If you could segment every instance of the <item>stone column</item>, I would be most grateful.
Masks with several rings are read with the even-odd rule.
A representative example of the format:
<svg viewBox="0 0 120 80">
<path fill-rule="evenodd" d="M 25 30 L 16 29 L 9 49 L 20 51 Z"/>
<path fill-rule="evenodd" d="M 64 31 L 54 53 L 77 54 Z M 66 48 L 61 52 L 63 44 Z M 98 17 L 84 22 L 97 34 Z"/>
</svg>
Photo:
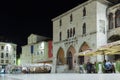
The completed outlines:
<svg viewBox="0 0 120 80">
<path fill-rule="evenodd" d="M 57 72 L 56 69 L 57 71 L 56 66 L 56 57 L 53 57 L 53 61 L 51 73 L 56 73 Z"/>
<path fill-rule="evenodd" d="M 103 62 L 104 60 L 104 55 L 97 55 L 97 62 Z"/>
<path fill-rule="evenodd" d="M 99 69 L 98 73 L 103 73 L 102 70 L 102 64 L 100 64 L 98 65 Z"/>
<path fill-rule="evenodd" d="M 75 72 L 79 72 L 79 65 L 78 60 L 78 56 L 74 58 L 76 58 L 75 70 Z"/>
<path fill-rule="evenodd" d="M 116 63 L 114 62 L 113 64 L 115 69 L 115 73 L 119 73 L 119 72 L 116 68 Z"/>
<path fill-rule="evenodd" d="M 97 55 L 97 62 L 103 62 L 105 57 L 105 55 Z M 98 73 L 103 73 L 102 70 L 102 64 L 98 64 L 98 69 L 99 67 Z"/>
</svg>

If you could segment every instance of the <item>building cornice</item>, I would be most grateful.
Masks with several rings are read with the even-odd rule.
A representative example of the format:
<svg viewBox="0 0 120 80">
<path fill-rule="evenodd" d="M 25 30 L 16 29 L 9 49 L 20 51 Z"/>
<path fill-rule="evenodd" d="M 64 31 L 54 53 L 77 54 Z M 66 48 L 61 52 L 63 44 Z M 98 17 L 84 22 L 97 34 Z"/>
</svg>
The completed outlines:
<svg viewBox="0 0 120 80">
<path fill-rule="evenodd" d="M 104 4 L 111 4 L 109 1 L 105 0 L 89 0 L 73 8 L 62 14 L 57 17 L 53 18 L 52 21 L 56 21 L 55 20 L 59 19 L 64 16 L 71 13 L 76 10 L 87 5 L 88 4 L 94 1 L 98 1 Z"/>
<path fill-rule="evenodd" d="M 0 44 L 10 44 L 16 46 L 17 46 L 17 44 L 6 42 L 0 42 Z"/>
</svg>

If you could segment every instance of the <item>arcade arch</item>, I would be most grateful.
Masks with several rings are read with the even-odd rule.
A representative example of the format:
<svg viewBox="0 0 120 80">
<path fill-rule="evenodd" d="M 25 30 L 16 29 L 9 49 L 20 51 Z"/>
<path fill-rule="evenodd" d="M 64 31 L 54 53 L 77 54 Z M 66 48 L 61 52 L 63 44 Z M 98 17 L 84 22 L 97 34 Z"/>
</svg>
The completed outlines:
<svg viewBox="0 0 120 80">
<path fill-rule="evenodd" d="M 65 63 L 64 50 L 61 48 L 59 48 L 57 55 L 57 65 L 64 65 Z"/>
<path fill-rule="evenodd" d="M 89 57 L 87 56 L 78 56 L 78 64 L 82 64 L 87 62 L 88 59 L 89 61 Z M 86 42 L 83 42 L 83 43 L 80 48 L 79 51 L 80 52 L 86 51 L 86 50 L 90 49 L 90 48 Z"/>
<path fill-rule="evenodd" d="M 74 57 L 73 57 L 76 52 L 75 48 L 72 46 L 70 46 L 67 51 L 67 58 L 66 59 L 68 60 L 66 60 L 68 67 L 69 70 L 72 70 L 74 65 Z"/>
</svg>

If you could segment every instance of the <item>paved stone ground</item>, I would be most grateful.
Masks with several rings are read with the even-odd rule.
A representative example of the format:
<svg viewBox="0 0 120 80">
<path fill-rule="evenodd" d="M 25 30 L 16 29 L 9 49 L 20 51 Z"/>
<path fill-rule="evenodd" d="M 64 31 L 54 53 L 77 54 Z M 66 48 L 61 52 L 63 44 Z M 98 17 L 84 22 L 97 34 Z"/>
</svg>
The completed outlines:
<svg viewBox="0 0 120 80">
<path fill-rule="evenodd" d="M 113 74 L 115 73 L 109 74 L 82 74 L 70 73 L 64 74 L 66 73 L 60 74 L 56 73 L 58 74 L 7 74 L 1 77 L 0 76 L 0 80 L 120 80 L 120 74 Z"/>
<path fill-rule="evenodd" d="M 14 78 L 5 76 L 4 74 L 0 74 L 0 80 L 22 80 L 20 79 Z"/>
</svg>

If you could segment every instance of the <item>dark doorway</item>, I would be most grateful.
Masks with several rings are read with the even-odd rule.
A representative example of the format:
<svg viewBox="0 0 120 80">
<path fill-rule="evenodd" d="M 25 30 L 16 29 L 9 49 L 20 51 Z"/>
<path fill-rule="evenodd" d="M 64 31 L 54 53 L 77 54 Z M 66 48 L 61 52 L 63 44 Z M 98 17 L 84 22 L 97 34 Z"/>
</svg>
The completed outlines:
<svg viewBox="0 0 120 80">
<path fill-rule="evenodd" d="M 84 62 L 84 56 L 79 56 L 78 59 L 79 64 L 83 64 Z"/>
<path fill-rule="evenodd" d="M 73 62 L 72 64 L 73 59 L 72 61 L 73 57 L 72 59 L 72 53 L 70 51 L 67 56 L 67 60 L 68 68 L 70 71 L 73 67 Z"/>
</svg>

